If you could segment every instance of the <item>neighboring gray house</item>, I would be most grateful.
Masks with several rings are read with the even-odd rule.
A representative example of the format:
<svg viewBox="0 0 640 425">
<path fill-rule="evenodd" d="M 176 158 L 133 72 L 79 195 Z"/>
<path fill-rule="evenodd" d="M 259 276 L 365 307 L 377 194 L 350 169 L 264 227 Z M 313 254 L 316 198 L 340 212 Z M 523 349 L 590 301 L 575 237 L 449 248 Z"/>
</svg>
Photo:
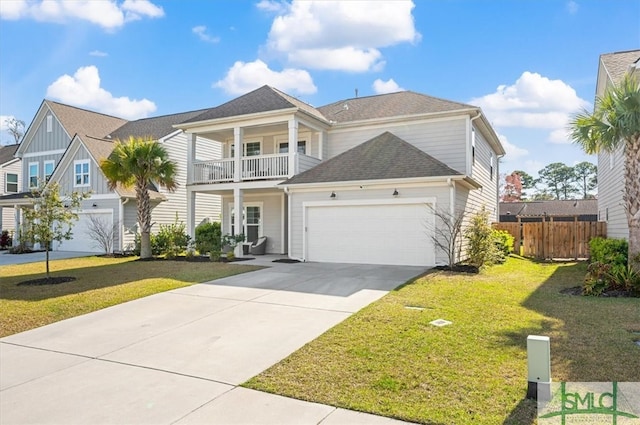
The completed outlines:
<svg viewBox="0 0 640 425">
<path fill-rule="evenodd" d="M 222 233 L 244 233 L 250 241 L 263 235 L 268 237 L 267 252 L 285 254 L 303 261 L 421 265 L 429 266 L 446 262 L 446 253 L 436 251 L 432 238 L 438 225 L 433 208 L 452 215 L 464 210 L 467 218 L 484 206 L 496 222 L 498 214 L 498 159 L 506 153 L 493 129 L 478 107 L 436 98 L 409 91 L 343 100 L 316 109 L 270 86 L 264 86 L 176 125 L 187 134 L 188 147 L 187 220 L 189 230 L 193 235 L 198 209 L 193 200 L 195 194 L 212 194 L 222 196 Z M 212 160 L 197 160 L 202 138 L 219 142 L 221 156 Z M 242 211 L 243 220 L 237 220 L 237 211 Z"/>
<path fill-rule="evenodd" d="M 132 250 L 137 227 L 135 193 L 133 189 L 118 188 L 114 191 L 108 190 L 108 183 L 98 164 L 112 152 L 116 138 L 126 139 L 130 136 L 151 136 L 165 146 L 171 158 L 178 163 L 178 188 L 175 193 L 165 193 L 161 188 L 151 193 L 153 203 L 152 220 L 156 227 L 160 224 L 170 224 L 175 221 L 177 212 L 179 221 L 185 221 L 186 177 L 186 150 L 185 135 L 171 126 L 200 111 L 128 122 L 122 119 L 46 100 L 41 105 L 15 154 L 18 158 L 22 158 L 22 171 L 23 179 L 19 193 L 0 197 L 0 206 L 31 208 L 32 200 L 27 196 L 32 188 L 37 186 L 39 180 L 59 182 L 63 194 L 75 191 L 91 192 L 90 198 L 84 200 L 78 213 L 79 219 L 73 226 L 73 239 L 52 245 L 54 250 L 100 252 L 101 248 L 87 237 L 86 229 L 92 217 L 100 220 L 107 226 L 115 226 L 114 251 Z M 196 217 L 200 220 L 219 217 L 219 198 L 204 195 L 198 198 L 199 213 Z M 210 150 L 215 154 L 215 145 L 210 145 Z M 21 215 L 17 213 L 16 220 L 19 224 Z"/>
<path fill-rule="evenodd" d="M 15 153 L 19 146 L 18 144 L 10 145 L 0 146 L 0 196 L 8 195 L 18 193 L 20 189 L 21 179 L 21 163 L 20 159 L 15 157 Z M 0 206 L 0 230 L 15 231 L 15 209 L 12 207 L 5 207 Z"/>
<path fill-rule="evenodd" d="M 578 200 L 559 200 L 537 201 L 511 202 L 500 202 L 499 207 L 500 215 L 499 222 L 539 222 L 543 221 L 566 222 L 581 221 L 598 222 L 598 201 L 595 199 L 580 199 Z"/>
<path fill-rule="evenodd" d="M 599 220 L 607 222 L 607 236 L 614 238 L 628 238 L 629 234 L 628 223 L 624 207 L 623 195 L 624 191 L 624 144 L 613 153 L 603 152 L 598 153 L 598 210 Z M 640 50 L 633 50 L 604 54 L 600 56 L 597 80 L 596 95 L 601 96 L 610 85 L 619 83 L 627 72 L 640 78 Z"/>
</svg>

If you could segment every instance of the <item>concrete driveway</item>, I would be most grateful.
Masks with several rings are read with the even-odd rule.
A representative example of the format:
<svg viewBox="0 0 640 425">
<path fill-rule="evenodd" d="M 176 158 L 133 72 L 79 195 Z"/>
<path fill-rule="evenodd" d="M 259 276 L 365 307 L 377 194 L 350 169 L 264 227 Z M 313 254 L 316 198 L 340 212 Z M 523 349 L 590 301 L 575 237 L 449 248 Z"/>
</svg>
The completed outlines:
<svg viewBox="0 0 640 425">
<path fill-rule="evenodd" d="M 402 423 L 389 419 L 263 393 L 238 387 L 243 382 L 274 364 L 349 316 L 409 279 L 423 272 L 424 268 L 339 264 L 298 263 L 294 264 L 275 264 L 271 268 L 158 294 L 0 339 L 0 423 L 128 424 L 269 423 L 275 424 Z"/>
<path fill-rule="evenodd" d="M 46 257 L 46 252 L 36 252 L 21 254 L 9 254 L 7 250 L 4 250 L 0 252 L 0 266 L 17 264 L 21 264 L 45 261 Z M 54 260 L 72 258 L 83 257 L 97 255 L 96 253 L 80 252 L 56 251 L 50 251 L 49 256 L 50 260 Z"/>
</svg>

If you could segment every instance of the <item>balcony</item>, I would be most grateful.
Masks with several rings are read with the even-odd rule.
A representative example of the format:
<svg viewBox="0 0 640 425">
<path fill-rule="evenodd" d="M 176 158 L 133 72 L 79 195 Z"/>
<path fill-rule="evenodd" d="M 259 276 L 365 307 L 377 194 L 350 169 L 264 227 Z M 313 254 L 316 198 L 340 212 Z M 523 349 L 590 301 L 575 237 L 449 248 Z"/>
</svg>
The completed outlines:
<svg viewBox="0 0 640 425">
<path fill-rule="evenodd" d="M 241 160 L 242 169 L 239 178 L 240 181 L 280 179 L 285 179 L 290 176 L 289 169 L 289 155 L 286 153 L 282 154 L 273 154 L 244 157 Z M 232 182 L 235 181 L 235 158 L 226 158 L 218 160 L 199 161 L 193 162 L 192 175 L 192 184 L 202 184 Z M 319 164 L 321 160 L 317 158 L 302 154 L 296 152 L 295 157 L 295 169 L 292 175 L 305 171 Z"/>
</svg>

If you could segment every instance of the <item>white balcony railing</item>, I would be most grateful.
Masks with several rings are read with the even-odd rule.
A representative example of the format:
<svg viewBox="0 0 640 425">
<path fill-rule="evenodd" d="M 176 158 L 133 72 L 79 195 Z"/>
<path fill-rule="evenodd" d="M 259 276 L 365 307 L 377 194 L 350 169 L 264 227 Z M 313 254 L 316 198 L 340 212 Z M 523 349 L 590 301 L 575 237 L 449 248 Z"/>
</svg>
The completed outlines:
<svg viewBox="0 0 640 425">
<path fill-rule="evenodd" d="M 274 154 L 243 157 L 241 162 L 242 166 L 242 171 L 240 174 L 240 181 L 253 180 L 276 179 L 286 179 L 289 175 L 289 157 L 287 153 L 282 154 Z M 235 161 L 232 157 L 227 159 L 204 161 L 198 161 L 193 164 L 193 177 L 192 182 L 196 184 L 203 183 L 211 183 L 234 182 Z M 321 162 L 321 160 L 307 155 L 295 153 L 295 162 L 296 172 L 299 173 L 308 170 Z"/>
</svg>

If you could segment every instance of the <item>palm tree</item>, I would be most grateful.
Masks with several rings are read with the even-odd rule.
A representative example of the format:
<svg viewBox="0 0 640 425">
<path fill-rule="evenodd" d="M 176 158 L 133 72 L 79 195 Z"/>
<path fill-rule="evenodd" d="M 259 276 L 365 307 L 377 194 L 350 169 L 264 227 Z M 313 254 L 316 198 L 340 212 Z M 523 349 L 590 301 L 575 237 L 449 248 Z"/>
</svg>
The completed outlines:
<svg viewBox="0 0 640 425">
<path fill-rule="evenodd" d="M 150 138 L 138 138 L 130 137 L 127 142 L 117 141 L 113 150 L 109 157 L 101 162 L 100 167 L 108 181 L 109 187 L 112 191 L 119 185 L 126 187 L 135 186 L 137 206 L 137 217 L 140 228 L 141 243 L 140 258 L 151 258 L 150 234 L 151 224 L 151 211 L 149 186 L 156 183 L 172 191 L 178 187 L 175 180 L 176 170 L 176 164 L 168 158 L 168 154 L 162 145 Z"/>
<path fill-rule="evenodd" d="M 629 263 L 636 271 L 640 272 L 640 119 L 640 83 L 632 76 L 627 74 L 619 84 L 608 88 L 602 97 L 597 97 L 593 114 L 583 111 L 575 116 L 570 123 L 570 130 L 572 138 L 588 155 L 604 151 L 612 153 L 621 147 L 624 151 L 624 175 L 625 189 L 623 197 L 624 201 L 629 230 Z"/>
</svg>

